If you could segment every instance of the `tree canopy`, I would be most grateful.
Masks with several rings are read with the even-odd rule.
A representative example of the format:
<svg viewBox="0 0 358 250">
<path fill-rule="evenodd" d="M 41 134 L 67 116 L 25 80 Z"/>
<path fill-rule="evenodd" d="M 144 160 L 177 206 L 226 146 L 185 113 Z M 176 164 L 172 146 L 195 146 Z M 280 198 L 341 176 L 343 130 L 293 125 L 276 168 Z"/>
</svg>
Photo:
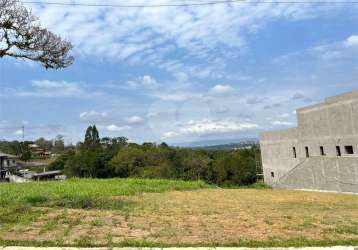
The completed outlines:
<svg viewBox="0 0 358 250">
<path fill-rule="evenodd" d="M 100 141 L 99 133 L 95 125 L 91 126 L 89 126 L 86 131 L 85 135 L 84 146 L 87 148 L 95 148 L 99 145 Z"/>
<path fill-rule="evenodd" d="M 100 139 L 98 131 L 95 125 L 87 127 L 84 143 L 79 143 L 77 147 L 73 150 L 69 150 L 54 161 L 51 165 L 50 169 L 63 169 L 66 175 L 73 177 L 108 178 L 117 177 L 155 178 L 170 179 L 195 180 L 201 180 L 211 183 L 228 186 L 248 185 L 256 181 L 255 149 L 231 150 L 207 150 L 184 148 L 178 148 L 170 147 L 165 142 L 158 145 L 155 143 L 142 143 L 144 144 L 129 143 L 125 137 L 112 138 L 106 137 Z"/>
<path fill-rule="evenodd" d="M 16 0 L 0 0 L 0 58 L 7 56 L 22 59 L 27 59 L 41 63 L 46 69 L 50 68 L 55 69 L 64 68 L 72 64 L 74 58 L 69 54 L 72 47 L 71 43 L 62 39 L 61 37 L 40 26 L 37 18 L 33 15 L 31 11 L 27 9 Z"/>
</svg>

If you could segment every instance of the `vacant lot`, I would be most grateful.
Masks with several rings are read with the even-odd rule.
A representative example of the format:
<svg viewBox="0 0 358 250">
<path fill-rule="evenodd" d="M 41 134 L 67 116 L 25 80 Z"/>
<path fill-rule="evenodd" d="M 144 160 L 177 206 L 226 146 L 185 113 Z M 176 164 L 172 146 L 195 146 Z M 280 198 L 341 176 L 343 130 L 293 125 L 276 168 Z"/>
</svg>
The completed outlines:
<svg viewBox="0 0 358 250">
<path fill-rule="evenodd" d="M 238 246 L 265 246 L 352 244 L 358 244 L 358 196 L 339 194 L 247 189 L 229 189 L 211 188 L 200 182 L 189 182 L 138 180 L 121 180 L 116 179 L 107 181 L 89 180 L 76 180 L 60 183 L 0 184 L 1 203 L 0 214 L 0 235 L 3 244 L 54 245 L 81 245 L 85 246 L 104 245 L 131 245 L 154 246 L 184 245 L 207 246 L 215 245 Z"/>
</svg>

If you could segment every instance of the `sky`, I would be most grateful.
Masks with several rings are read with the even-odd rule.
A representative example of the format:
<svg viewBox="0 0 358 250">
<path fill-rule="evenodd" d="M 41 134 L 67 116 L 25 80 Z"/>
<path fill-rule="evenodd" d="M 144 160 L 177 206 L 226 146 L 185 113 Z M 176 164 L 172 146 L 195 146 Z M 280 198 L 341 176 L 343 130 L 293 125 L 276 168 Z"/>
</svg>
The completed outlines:
<svg viewBox="0 0 358 250">
<path fill-rule="evenodd" d="M 134 142 L 149 142 L 188 143 L 203 140 L 233 140 L 256 137 L 263 131 L 288 128 L 296 125 L 295 109 L 320 102 L 326 97 L 358 89 L 358 4 L 337 3 L 269 3 L 245 2 L 200 6 L 149 8 L 132 8 L 61 6 L 38 4 L 26 4 L 38 18 L 42 26 L 70 41 L 74 46 L 72 53 L 75 58 L 74 64 L 64 70 L 45 70 L 39 63 L 9 58 L 0 58 L 0 139 L 21 140 L 21 127 L 25 125 L 25 139 L 31 140 L 41 137 L 50 139 L 59 134 L 63 135 L 67 143 L 75 143 L 83 138 L 87 125 L 96 124 L 101 136 L 125 136 Z M 178 0 L 122 0 L 120 4 L 161 4 L 182 2 Z M 114 0 L 105 3 L 119 4 Z M 94 1 L 84 3 L 99 3 Z"/>
</svg>

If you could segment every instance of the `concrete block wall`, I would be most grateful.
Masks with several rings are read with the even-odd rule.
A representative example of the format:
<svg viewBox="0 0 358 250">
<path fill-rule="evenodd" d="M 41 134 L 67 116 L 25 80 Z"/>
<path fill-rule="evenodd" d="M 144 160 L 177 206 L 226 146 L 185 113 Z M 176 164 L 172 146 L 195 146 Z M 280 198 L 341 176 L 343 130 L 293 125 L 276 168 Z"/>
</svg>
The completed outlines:
<svg viewBox="0 0 358 250">
<path fill-rule="evenodd" d="M 298 127 L 284 130 L 268 132 L 262 134 L 260 140 L 264 178 L 267 184 L 275 187 L 284 180 L 287 188 L 296 186 L 300 183 L 299 188 L 304 188 L 308 189 L 317 188 L 339 191 L 345 188 L 337 184 L 333 184 L 333 178 L 340 179 L 342 183 L 354 174 L 356 170 L 356 165 L 351 165 L 358 160 L 358 91 L 353 92 L 325 99 L 326 102 L 303 108 L 297 110 Z M 354 153 L 349 155 L 345 150 L 345 146 L 352 146 Z M 308 167 L 309 163 L 318 166 L 326 163 L 328 167 Z M 288 174 L 294 169 L 296 171 L 291 180 Z M 337 157 L 337 145 L 341 152 L 341 156 Z M 318 184 L 321 177 L 321 183 L 327 183 L 324 185 Z M 322 156 L 321 147 L 323 147 L 324 154 Z M 306 154 L 306 146 L 308 150 L 308 158 Z M 339 167 L 339 171 L 334 170 Z M 343 177 L 347 175 L 347 179 Z M 356 188 L 354 184 L 350 184 Z M 354 191 L 358 192 L 358 188 Z"/>
<path fill-rule="evenodd" d="M 358 159 L 350 157 L 329 157 L 325 158 L 319 157 L 311 157 L 301 164 L 289 172 L 276 183 L 274 184 L 274 188 L 296 189 L 325 190 L 328 191 L 349 192 L 358 193 Z"/>
</svg>

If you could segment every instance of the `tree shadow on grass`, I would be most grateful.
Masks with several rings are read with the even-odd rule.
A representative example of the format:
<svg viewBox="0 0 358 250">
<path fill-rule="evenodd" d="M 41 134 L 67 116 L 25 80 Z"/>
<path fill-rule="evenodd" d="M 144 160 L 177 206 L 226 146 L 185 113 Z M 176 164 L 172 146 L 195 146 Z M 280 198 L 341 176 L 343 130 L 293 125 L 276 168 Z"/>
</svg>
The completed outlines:
<svg viewBox="0 0 358 250">
<path fill-rule="evenodd" d="M 26 196 L 25 199 L 26 203 L 34 207 L 48 207 L 52 208 L 57 207 L 75 209 L 95 209 L 122 210 L 129 206 L 135 205 L 133 201 L 125 201 L 116 197 L 107 197 L 105 198 L 101 197 L 97 197 L 86 195 L 69 195 L 61 197 L 55 197 L 49 198 L 45 196 L 37 195 L 30 196 Z"/>
</svg>

